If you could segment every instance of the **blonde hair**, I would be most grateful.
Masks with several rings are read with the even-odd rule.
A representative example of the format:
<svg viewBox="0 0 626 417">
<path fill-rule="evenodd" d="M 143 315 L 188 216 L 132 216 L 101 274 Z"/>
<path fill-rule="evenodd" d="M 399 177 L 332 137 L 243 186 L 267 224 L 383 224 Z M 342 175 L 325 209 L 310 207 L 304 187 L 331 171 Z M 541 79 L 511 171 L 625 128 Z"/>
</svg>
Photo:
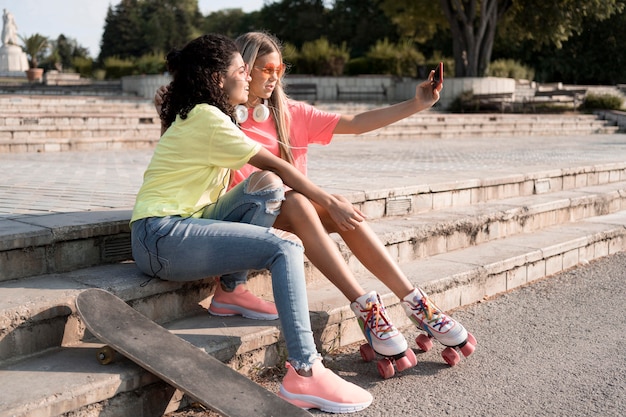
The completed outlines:
<svg viewBox="0 0 626 417">
<path fill-rule="evenodd" d="M 273 92 L 269 99 L 269 107 L 276 125 L 276 129 L 278 137 L 278 142 L 281 154 L 281 158 L 292 164 L 294 162 L 290 144 L 290 131 L 291 117 L 288 108 L 288 97 L 285 92 L 283 86 L 282 76 L 277 82 Z M 270 34 L 265 32 L 249 32 L 237 38 L 235 42 L 245 62 L 252 68 L 257 58 L 275 52 L 277 52 L 282 63 L 282 50 L 281 45 L 277 38 Z"/>
</svg>

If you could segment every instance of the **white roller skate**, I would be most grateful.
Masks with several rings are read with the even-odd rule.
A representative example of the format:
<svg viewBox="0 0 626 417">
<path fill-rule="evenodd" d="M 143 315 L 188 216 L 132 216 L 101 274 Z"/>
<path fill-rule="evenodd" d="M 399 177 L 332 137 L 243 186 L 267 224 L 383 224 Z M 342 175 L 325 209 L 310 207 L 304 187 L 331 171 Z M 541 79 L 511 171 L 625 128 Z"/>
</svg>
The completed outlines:
<svg viewBox="0 0 626 417">
<path fill-rule="evenodd" d="M 436 339 L 447 348 L 442 353 L 443 359 L 451 366 L 456 365 L 460 360 L 459 350 L 466 357 L 472 354 L 477 343 L 473 335 L 466 330 L 462 325 L 439 309 L 428 297 L 421 289 L 414 289 L 411 293 L 404 298 L 401 303 L 412 322 L 418 326 L 418 328 L 426 332 L 426 334 L 421 334 L 416 338 L 416 342 L 420 349 L 426 352 L 431 349 L 433 345 L 432 338 Z"/>
<path fill-rule="evenodd" d="M 417 362 L 414 352 L 409 348 L 405 338 L 395 327 L 387 316 L 384 306 L 377 292 L 373 291 L 358 298 L 355 302 L 351 303 L 351 307 L 357 318 L 362 331 L 368 343 L 361 345 L 360 352 L 363 359 L 367 362 L 374 360 L 377 353 L 384 357 L 377 364 L 378 370 L 381 376 L 386 379 L 391 377 L 395 374 L 394 365 L 397 370 L 401 371 L 415 366 Z"/>
</svg>

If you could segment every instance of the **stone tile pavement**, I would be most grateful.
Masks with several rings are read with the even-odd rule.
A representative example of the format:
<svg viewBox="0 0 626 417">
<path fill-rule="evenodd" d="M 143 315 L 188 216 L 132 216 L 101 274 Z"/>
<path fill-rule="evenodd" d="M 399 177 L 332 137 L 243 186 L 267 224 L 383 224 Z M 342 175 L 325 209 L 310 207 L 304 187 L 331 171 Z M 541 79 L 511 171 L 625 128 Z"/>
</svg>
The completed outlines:
<svg viewBox="0 0 626 417">
<path fill-rule="evenodd" d="M 609 135 L 480 138 L 430 139 L 377 139 L 373 136 L 336 136 L 329 147 L 311 146 L 309 158 L 309 176 L 317 184 L 332 192 L 373 191 L 383 189 L 490 178 L 498 178 L 525 173 L 624 162 L 626 158 L 626 133 Z M 143 171 L 149 162 L 153 150 L 118 150 L 110 151 L 0 154 L 0 219 L 22 215 L 132 208 L 136 192 L 141 184 Z"/>
</svg>

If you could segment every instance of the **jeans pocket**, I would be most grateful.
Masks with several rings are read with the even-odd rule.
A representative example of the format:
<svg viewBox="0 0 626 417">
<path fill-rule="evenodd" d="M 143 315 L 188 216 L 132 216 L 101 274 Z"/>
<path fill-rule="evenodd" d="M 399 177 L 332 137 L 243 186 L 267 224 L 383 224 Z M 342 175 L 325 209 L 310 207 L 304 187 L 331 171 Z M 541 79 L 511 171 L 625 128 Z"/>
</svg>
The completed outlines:
<svg viewBox="0 0 626 417">
<path fill-rule="evenodd" d="M 137 266 L 144 274 L 166 280 L 170 279 L 171 273 L 171 269 L 169 260 L 160 256 L 149 248 L 154 245 L 143 227 L 133 227 L 131 238 L 132 246 L 132 252 L 133 258 Z"/>
<path fill-rule="evenodd" d="M 157 277 L 164 280 L 169 280 L 171 275 L 171 269 L 169 260 L 149 251 L 141 244 L 133 244 L 133 257 L 137 266 L 143 273 L 152 277 Z"/>
</svg>

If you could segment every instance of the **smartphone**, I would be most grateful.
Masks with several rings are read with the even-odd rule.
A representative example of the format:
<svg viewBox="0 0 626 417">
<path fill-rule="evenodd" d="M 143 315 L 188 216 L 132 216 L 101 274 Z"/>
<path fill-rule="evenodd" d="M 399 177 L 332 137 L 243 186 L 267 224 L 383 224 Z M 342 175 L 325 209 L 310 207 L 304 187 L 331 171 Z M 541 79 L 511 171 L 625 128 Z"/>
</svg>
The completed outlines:
<svg viewBox="0 0 626 417">
<path fill-rule="evenodd" d="M 435 88 L 439 86 L 443 83 L 443 72 L 444 74 L 443 66 L 443 62 L 440 62 L 436 68 L 435 69 L 433 80 L 433 84 Z"/>
</svg>

